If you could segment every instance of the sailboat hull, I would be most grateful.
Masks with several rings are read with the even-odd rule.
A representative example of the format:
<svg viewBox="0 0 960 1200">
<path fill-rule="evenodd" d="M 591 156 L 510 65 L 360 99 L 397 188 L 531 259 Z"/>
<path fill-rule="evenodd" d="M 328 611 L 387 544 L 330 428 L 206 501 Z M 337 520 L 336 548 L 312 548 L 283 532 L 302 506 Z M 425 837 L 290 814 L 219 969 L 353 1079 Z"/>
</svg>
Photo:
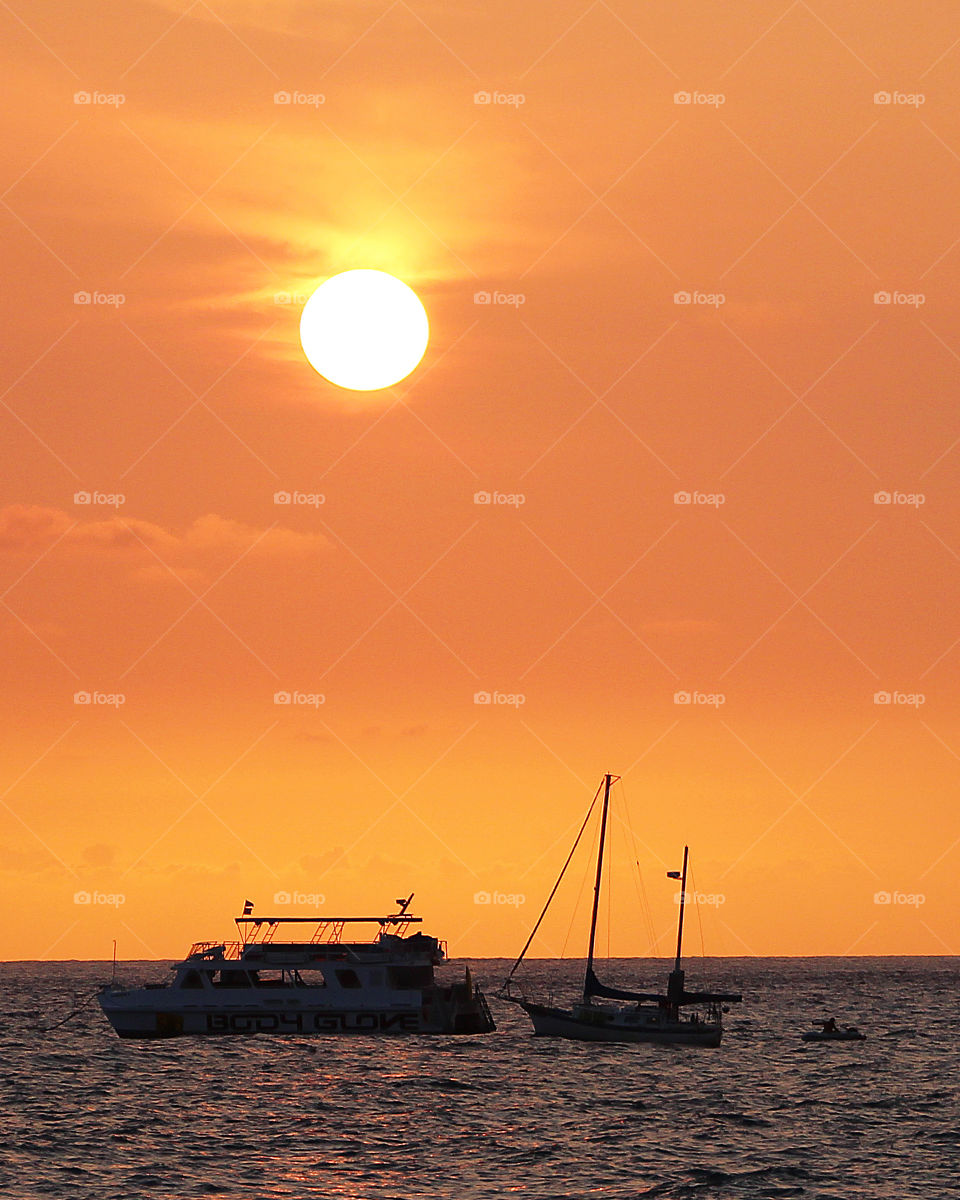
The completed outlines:
<svg viewBox="0 0 960 1200">
<path fill-rule="evenodd" d="M 604 1009 L 590 1005 L 587 1010 L 565 1010 L 523 1001 L 521 1006 L 531 1019 L 535 1035 L 595 1042 L 641 1043 L 714 1047 L 721 1045 L 722 1027 L 712 1022 L 687 1020 L 669 1021 L 661 1013 L 643 1009 Z"/>
</svg>

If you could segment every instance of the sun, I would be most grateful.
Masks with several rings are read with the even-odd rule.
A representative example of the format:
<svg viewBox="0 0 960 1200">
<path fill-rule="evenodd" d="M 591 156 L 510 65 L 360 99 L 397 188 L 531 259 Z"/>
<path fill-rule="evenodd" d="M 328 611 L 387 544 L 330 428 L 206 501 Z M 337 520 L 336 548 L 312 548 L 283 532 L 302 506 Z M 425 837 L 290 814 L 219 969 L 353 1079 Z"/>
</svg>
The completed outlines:
<svg viewBox="0 0 960 1200">
<path fill-rule="evenodd" d="M 332 276 L 316 289 L 305 304 L 300 320 L 300 337 L 305 356 L 316 371 L 340 388 L 362 391 L 382 389 L 398 382 L 411 373 L 423 357 L 429 338 L 429 324 L 423 305 L 413 290 L 399 279 L 379 270 L 355 269 Z"/>
</svg>

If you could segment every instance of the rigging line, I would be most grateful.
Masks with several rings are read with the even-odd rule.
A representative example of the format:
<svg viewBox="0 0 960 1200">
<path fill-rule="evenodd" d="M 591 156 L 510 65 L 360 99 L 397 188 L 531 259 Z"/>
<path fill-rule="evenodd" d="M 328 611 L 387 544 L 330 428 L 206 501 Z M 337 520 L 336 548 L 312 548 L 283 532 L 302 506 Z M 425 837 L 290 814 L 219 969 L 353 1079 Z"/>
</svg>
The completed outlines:
<svg viewBox="0 0 960 1200">
<path fill-rule="evenodd" d="M 642 880 L 637 849 L 637 840 L 630 821 L 629 810 L 624 787 L 624 823 L 629 834 L 628 849 L 628 856 L 630 860 L 632 881 L 638 897 L 640 911 L 648 928 L 648 935 L 652 930 L 652 925 L 647 907 L 646 897 L 642 888 Z"/>
<path fill-rule="evenodd" d="M 649 945 L 650 957 L 657 957 L 656 949 L 657 945 L 657 936 L 651 913 L 641 870 L 637 859 L 636 864 L 637 870 L 637 877 L 642 898 L 642 910 L 644 914 Z"/>
<path fill-rule="evenodd" d="M 625 852 L 629 859 L 629 846 L 626 840 L 626 835 L 622 829 L 617 833 L 616 826 L 620 824 L 619 811 L 626 809 L 626 797 L 621 777 L 615 785 L 618 789 L 617 811 L 611 815 L 617 818 L 611 821 L 610 833 L 611 837 L 611 851 L 608 862 L 607 883 L 607 895 L 608 899 L 607 912 L 608 927 L 607 932 L 607 958 L 611 956 L 611 944 L 613 928 L 613 912 L 616 907 L 613 903 L 613 894 L 615 874 L 613 866 L 615 855 L 615 847 L 618 852 Z M 623 851 L 617 841 L 618 836 L 623 844 Z M 622 898 L 618 892 L 618 903 L 622 903 Z"/>
<path fill-rule="evenodd" d="M 65 1017 L 53 1025 L 46 1027 L 42 1032 L 51 1032 L 59 1028 L 81 1012 L 98 995 L 100 988 L 95 988 L 80 1004 L 76 1004 L 76 995 L 74 999 L 75 1005 L 73 1010 Z"/>
<path fill-rule="evenodd" d="M 611 864 L 613 856 L 614 825 L 611 822 L 610 835 L 610 849 L 607 858 L 606 866 L 607 884 L 606 892 L 607 898 L 606 958 L 610 960 L 611 928 L 612 886 L 612 869 Z"/>
<path fill-rule="evenodd" d="M 588 857 L 585 862 L 580 885 L 568 928 L 562 945 L 560 957 L 563 958 L 575 923 L 579 913 L 584 889 L 591 872 L 591 861 Z"/>
<path fill-rule="evenodd" d="M 696 887 L 692 866 L 691 865 L 690 873 L 693 890 L 693 894 L 695 898 L 695 906 L 698 918 L 698 922 L 700 935 L 701 953 L 701 957 L 705 958 L 705 950 L 703 934 L 701 909 L 701 905 L 699 901 L 699 894 Z"/>
<path fill-rule="evenodd" d="M 640 908 L 646 928 L 646 932 L 649 942 L 651 956 L 656 957 L 656 932 L 639 862 L 637 838 L 630 819 L 630 811 L 625 792 L 625 787 L 621 781 L 624 798 L 623 808 L 624 814 L 624 822 L 630 837 L 631 864 L 636 870 L 631 872 L 640 903 Z"/>
<path fill-rule="evenodd" d="M 642 900 L 642 896 L 640 884 L 640 874 L 639 861 L 635 858 L 632 847 L 629 847 L 630 853 L 631 879 L 638 898 L 641 902 L 640 907 L 641 912 L 643 911 Z"/>
<path fill-rule="evenodd" d="M 623 794 L 623 816 L 622 820 L 627 832 L 624 836 L 632 881 L 638 897 L 640 899 L 640 892 L 637 882 L 637 877 L 639 870 L 639 864 L 636 853 L 636 841 L 629 818 L 629 811 L 624 784 L 620 783 Z"/>
<path fill-rule="evenodd" d="M 604 786 L 602 781 L 592 800 L 573 846 L 549 895 L 543 909 L 534 926 L 523 949 L 515 962 L 502 986 L 506 986 L 521 963 L 535 936 L 543 920 L 585 830 L 597 800 Z"/>
</svg>

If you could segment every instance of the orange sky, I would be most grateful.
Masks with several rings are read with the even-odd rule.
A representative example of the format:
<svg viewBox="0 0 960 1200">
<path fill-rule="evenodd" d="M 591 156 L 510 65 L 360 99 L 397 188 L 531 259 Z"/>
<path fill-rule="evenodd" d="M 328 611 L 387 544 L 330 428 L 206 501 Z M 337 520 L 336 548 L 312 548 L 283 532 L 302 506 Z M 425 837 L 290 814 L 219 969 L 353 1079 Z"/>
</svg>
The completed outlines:
<svg viewBox="0 0 960 1200">
<path fill-rule="evenodd" d="M 509 955 L 520 949 L 603 771 L 621 772 L 656 932 L 672 927 L 674 887 L 662 877 L 690 841 L 697 888 L 724 901 L 701 907 L 706 951 L 721 954 L 957 953 L 957 813 L 960 364 L 960 18 L 955 5 L 835 0 L 764 2 L 334 3 L 127 0 L 83 5 L 13 0 L 2 8 L 4 325 L 0 550 L 3 731 L 0 902 L 18 914 L 0 943 L 3 958 L 108 957 L 175 957 L 194 939 L 223 936 L 245 896 L 268 912 L 278 891 L 325 896 L 320 911 L 378 910 L 406 892 L 456 954 Z M 421 368 L 396 388 L 371 395 L 338 391 L 305 364 L 296 335 L 302 298 L 327 276 L 357 266 L 393 271 L 419 292 L 433 335 Z M 613 953 L 651 952 L 626 867 L 613 895 Z M 559 952 L 584 863 L 562 915 L 534 952 Z M 275 505 L 275 491 L 323 494 L 323 505 Z M 323 705 L 275 705 L 276 691 L 323 694 Z M 522 694 L 523 705 L 475 705 L 476 692 Z M 123 705 L 74 703 L 75 692 L 123 695 Z M 526 897 L 524 905 L 474 903 L 477 891 Z M 122 505 L 74 503 L 82 491 L 123 495 Z M 475 505 L 482 491 L 523 497 L 523 504 Z M 75 892 L 124 897 L 122 905 L 74 903 Z M 476 304 L 476 292 L 521 297 L 521 303 Z M 568 949 L 582 948 L 583 905 Z"/>
</svg>

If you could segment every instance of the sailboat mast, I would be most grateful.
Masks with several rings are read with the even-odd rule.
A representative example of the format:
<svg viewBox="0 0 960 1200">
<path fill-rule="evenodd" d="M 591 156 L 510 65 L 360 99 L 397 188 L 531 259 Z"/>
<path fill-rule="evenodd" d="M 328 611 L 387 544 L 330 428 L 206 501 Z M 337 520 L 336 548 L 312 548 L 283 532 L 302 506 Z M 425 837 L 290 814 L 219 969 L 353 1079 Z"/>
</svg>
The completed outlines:
<svg viewBox="0 0 960 1200">
<path fill-rule="evenodd" d="M 680 971 L 681 967 L 682 939 L 683 923 L 686 888 L 688 860 L 688 847 L 684 846 L 684 850 L 679 911 L 677 943 L 675 967 L 674 971 Z"/>
<path fill-rule="evenodd" d="M 607 824 L 610 791 L 613 777 L 607 773 L 604 778 L 604 795 L 601 822 L 596 875 L 586 971 L 584 987 L 584 1003 L 590 998 L 589 981 L 593 965 L 596 929 L 598 916 L 606 828 Z"/>
</svg>

